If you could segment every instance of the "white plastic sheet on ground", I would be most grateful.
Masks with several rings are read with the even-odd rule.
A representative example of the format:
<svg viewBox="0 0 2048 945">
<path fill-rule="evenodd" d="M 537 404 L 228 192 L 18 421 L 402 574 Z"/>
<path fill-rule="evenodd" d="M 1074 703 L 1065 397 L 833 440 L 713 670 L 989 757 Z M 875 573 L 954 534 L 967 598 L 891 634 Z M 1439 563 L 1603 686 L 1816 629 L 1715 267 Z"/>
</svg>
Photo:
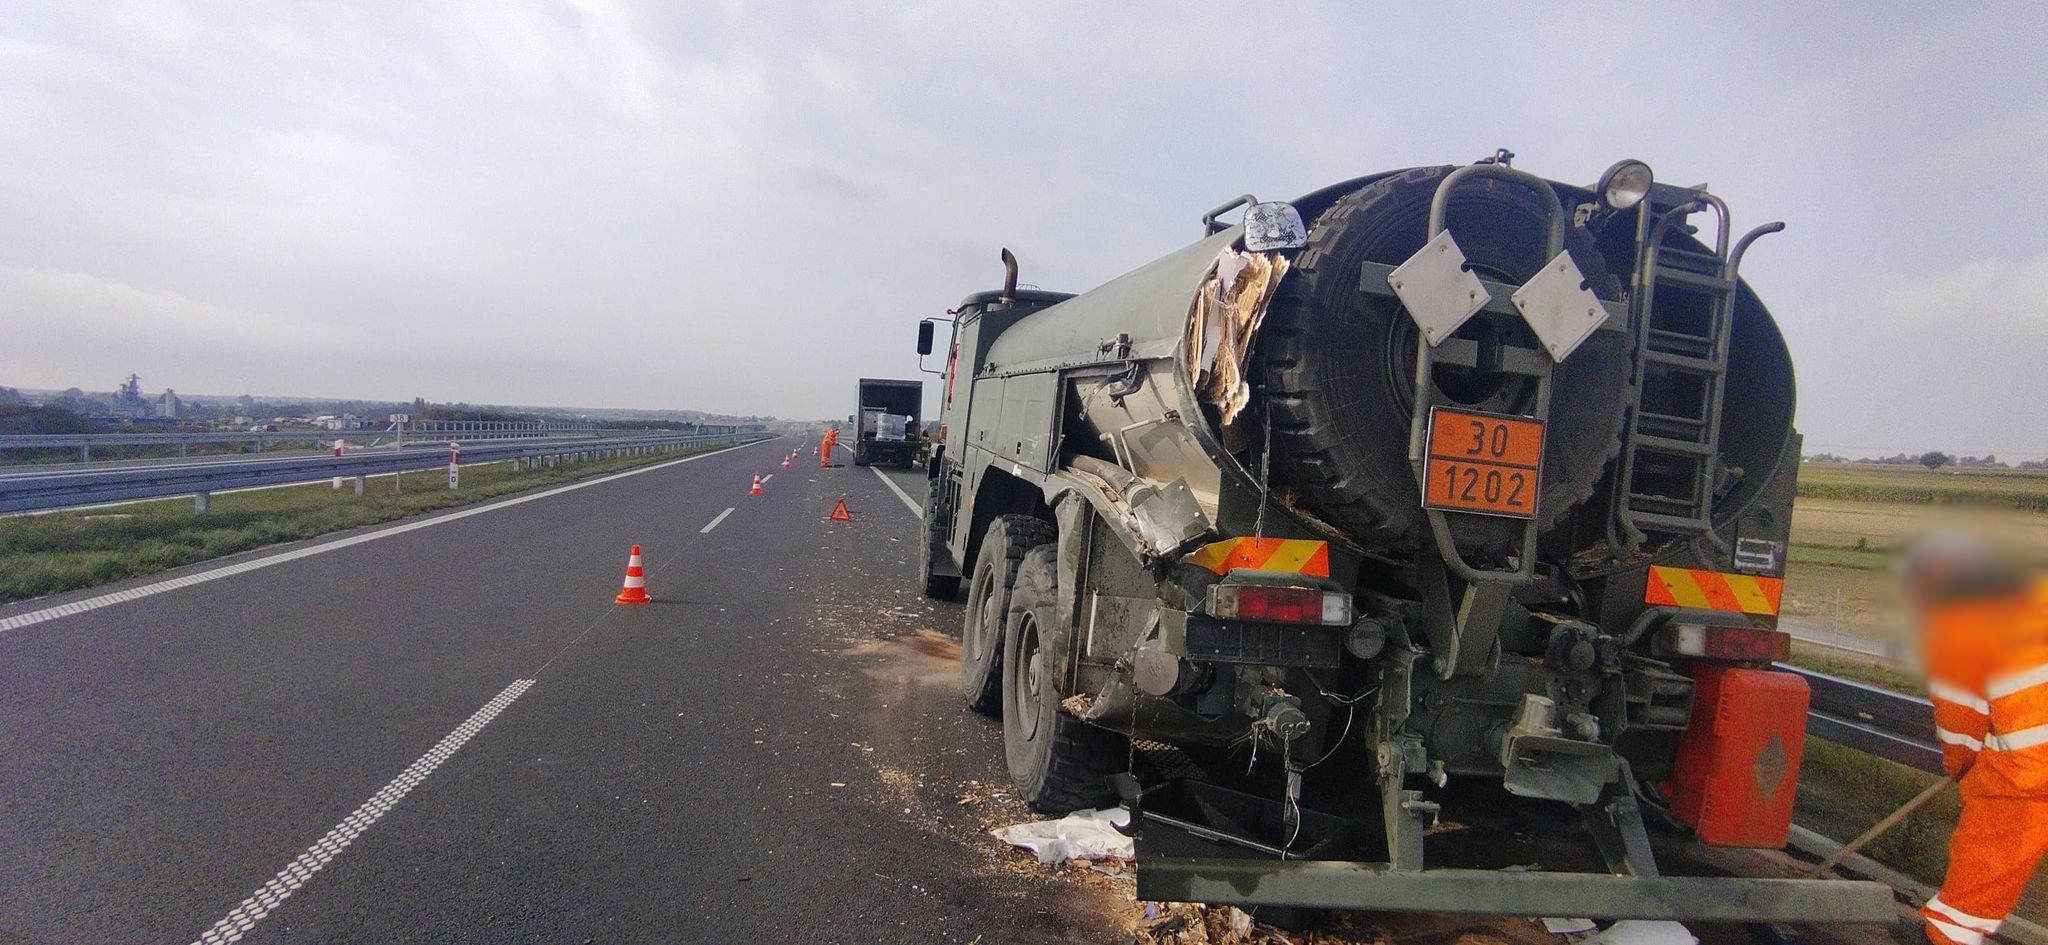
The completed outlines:
<svg viewBox="0 0 2048 945">
<path fill-rule="evenodd" d="M 1623 920 L 1597 934 L 1577 939 L 1576 945 L 1697 945 L 1698 941 L 1681 923 L 1669 921 Z"/>
<path fill-rule="evenodd" d="M 1041 863 L 1054 864 L 1073 859 L 1097 860 L 1108 859 L 1131 860 L 1134 856 L 1133 840 L 1116 831 L 1116 827 L 1129 824 L 1129 812 L 1119 807 L 1103 810 L 1077 812 L 1058 819 L 1017 824 L 991 832 L 995 837 L 1014 846 L 1033 852 Z"/>
</svg>

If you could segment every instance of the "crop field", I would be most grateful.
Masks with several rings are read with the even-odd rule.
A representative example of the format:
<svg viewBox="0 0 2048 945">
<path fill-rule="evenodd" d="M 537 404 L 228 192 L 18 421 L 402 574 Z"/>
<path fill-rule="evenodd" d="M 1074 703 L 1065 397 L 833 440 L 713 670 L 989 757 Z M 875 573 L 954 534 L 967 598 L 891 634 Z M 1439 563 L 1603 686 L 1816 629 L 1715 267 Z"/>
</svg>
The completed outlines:
<svg viewBox="0 0 2048 945">
<path fill-rule="evenodd" d="M 1944 505 L 1970 505 L 2031 512 L 2048 512 L 2048 470 L 1977 468 L 1946 468 L 1931 471 L 1919 466 L 1900 466 L 1864 463 L 1805 463 L 1801 464 L 1799 494 L 1803 498 L 1844 500 L 1898 504 Z"/>
</svg>

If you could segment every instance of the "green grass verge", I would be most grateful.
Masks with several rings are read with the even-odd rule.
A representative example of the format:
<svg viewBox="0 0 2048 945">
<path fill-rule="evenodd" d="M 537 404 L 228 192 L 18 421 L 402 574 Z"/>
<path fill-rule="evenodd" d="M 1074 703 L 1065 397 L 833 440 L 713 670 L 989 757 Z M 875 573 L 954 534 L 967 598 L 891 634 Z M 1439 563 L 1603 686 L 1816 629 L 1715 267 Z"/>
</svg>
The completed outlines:
<svg viewBox="0 0 2048 945">
<path fill-rule="evenodd" d="M 1819 565 L 1867 570 L 1884 570 L 1891 566 L 1896 557 L 1894 553 L 1888 551 L 1795 544 L 1789 548 L 1787 560 L 1794 563 Z"/>
<path fill-rule="evenodd" d="M 1933 775 L 1809 736 L 1802 761 L 1796 821 L 1840 842 L 1851 840 L 1939 779 Z M 1947 844 L 1961 810 L 1958 796 L 1952 789 L 1927 804 L 1862 850 L 1863 854 L 1931 885 L 1939 885 L 1947 865 Z"/>
<path fill-rule="evenodd" d="M 134 577 L 280 542 L 297 540 L 672 459 L 721 447 L 700 448 L 515 471 L 508 462 L 463 468 L 460 490 L 447 489 L 445 471 L 433 470 L 406 474 L 397 489 L 390 475 L 371 478 L 364 497 L 356 497 L 349 481 L 336 491 L 328 483 L 214 495 L 209 516 L 196 516 L 189 497 L 92 510 L 0 519 L 0 603 L 18 601 Z"/>
<path fill-rule="evenodd" d="M 1790 663 L 1802 668 L 1855 681 L 1909 695 L 1922 696 L 1926 695 L 1926 684 L 1921 677 L 1912 672 L 1873 663 L 1816 655 L 1795 644 L 1795 653 Z"/>
</svg>

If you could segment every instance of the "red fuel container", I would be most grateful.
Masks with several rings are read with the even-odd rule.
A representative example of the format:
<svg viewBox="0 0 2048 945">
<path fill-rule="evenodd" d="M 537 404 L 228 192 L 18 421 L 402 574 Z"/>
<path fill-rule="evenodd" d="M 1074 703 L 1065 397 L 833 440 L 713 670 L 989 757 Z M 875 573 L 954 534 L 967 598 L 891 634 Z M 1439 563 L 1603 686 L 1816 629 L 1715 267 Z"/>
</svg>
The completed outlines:
<svg viewBox="0 0 2048 945">
<path fill-rule="evenodd" d="M 1696 688 L 1691 727 L 1681 738 L 1672 784 L 1673 815 L 1696 830 L 1703 843 L 1740 847 L 1782 847 L 1788 840 L 1811 692 L 1805 680 L 1793 674 L 1700 663 L 1693 670 Z"/>
</svg>

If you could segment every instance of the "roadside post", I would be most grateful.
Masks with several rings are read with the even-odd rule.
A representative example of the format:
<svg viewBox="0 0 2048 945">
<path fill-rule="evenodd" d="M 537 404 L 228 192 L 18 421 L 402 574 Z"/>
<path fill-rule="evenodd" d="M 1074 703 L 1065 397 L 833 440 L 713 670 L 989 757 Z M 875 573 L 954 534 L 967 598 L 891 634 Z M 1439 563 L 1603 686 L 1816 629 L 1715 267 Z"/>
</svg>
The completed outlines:
<svg viewBox="0 0 2048 945">
<path fill-rule="evenodd" d="M 458 443 L 450 440 L 449 444 L 448 487 L 452 491 L 459 487 L 459 462 L 460 448 Z"/>
<path fill-rule="evenodd" d="M 342 458 L 344 450 L 344 440 L 340 439 L 335 439 L 333 446 L 333 456 L 336 458 Z M 342 489 L 343 477 L 339 476 L 335 476 L 332 480 L 332 489 L 337 490 Z"/>
</svg>

